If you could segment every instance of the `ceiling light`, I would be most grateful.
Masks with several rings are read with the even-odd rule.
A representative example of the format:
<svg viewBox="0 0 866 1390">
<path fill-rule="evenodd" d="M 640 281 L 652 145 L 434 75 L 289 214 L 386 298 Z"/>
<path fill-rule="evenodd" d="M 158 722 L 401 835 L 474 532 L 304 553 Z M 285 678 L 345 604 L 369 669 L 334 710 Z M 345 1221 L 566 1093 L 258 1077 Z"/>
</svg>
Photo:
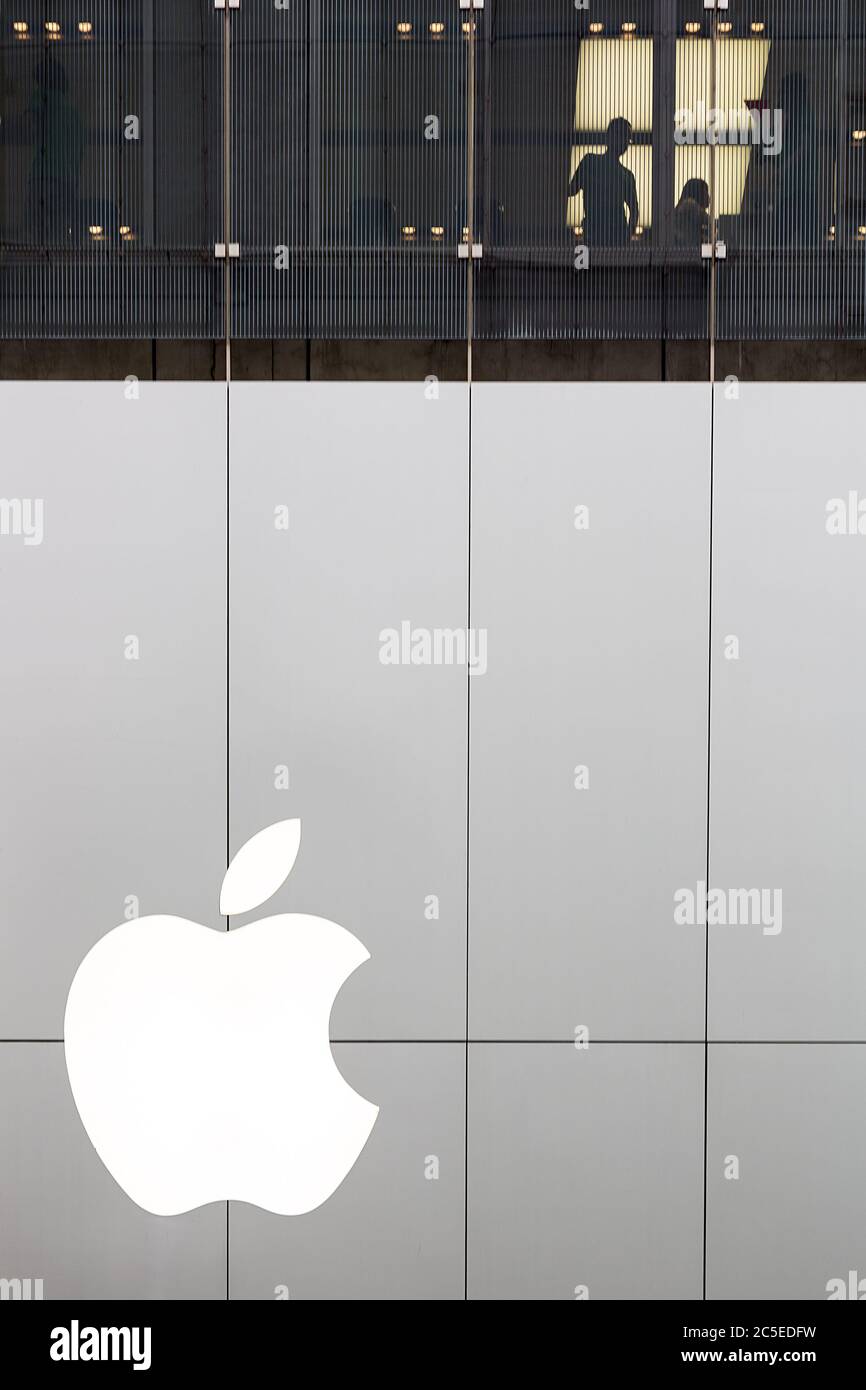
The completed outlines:
<svg viewBox="0 0 866 1390">
<path fill-rule="evenodd" d="M 862 129 L 857 129 L 852 132 L 852 137 L 854 141 L 859 142 L 866 140 L 866 130 Z"/>
<path fill-rule="evenodd" d="M 104 230 L 102 226 L 97 224 L 89 226 L 89 231 L 92 237 L 102 236 Z"/>
<path fill-rule="evenodd" d="M 752 21 L 751 26 L 752 33 L 762 33 L 765 29 L 765 23 L 762 21 Z"/>
<path fill-rule="evenodd" d="M 50 34 L 59 34 L 61 30 L 61 26 L 59 22 L 55 21 L 45 21 L 45 30 Z"/>
<path fill-rule="evenodd" d="M 438 37 L 445 31 L 445 23 L 441 21 L 432 21 L 429 26 L 429 30 L 431 34 Z"/>
<path fill-rule="evenodd" d="M 627 21 L 622 24 L 622 31 L 624 35 L 631 36 L 636 32 L 637 28 L 636 22 L 631 21 Z"/>
<path fill-rule="evenodd" d="M 434 237 L 439 238 L 443 237 L 445 230 L 443 226 L 435 225 L 431 227 L 431 232 Z"/>
<path fill-rule="evenodd" d="M 701 22 L 692 20 L 686 23 L 685 27 L 686 33 L 695 34 L 700 32 L 702 27 Z"/>
<path fill-rule="evenodd" d="M 589 26 L 590 32 L 595 34 L 603 32 L 604 26 L 602 21 L 592 21 Z"/>
<path fill-rule="evenodd" d="M 84 35 L 91 35 L 93 30 L 93 25 L 91 21 L 78 21 L 78 31 Z"/>
<path fill-rule="evenodd" d="M 721 21 L 718 26 L 719 32 L 723 34 L 728 34 L 732 32 L 733 28 L 733 23 L 730 21 Z"/>
<path fill-rule="evenodd" d="M 397 26 L 397 32 L 404 36 L 409 35 L 412 31 L 412 23 L 409 21 L 398 21 Z"/>
</svg>

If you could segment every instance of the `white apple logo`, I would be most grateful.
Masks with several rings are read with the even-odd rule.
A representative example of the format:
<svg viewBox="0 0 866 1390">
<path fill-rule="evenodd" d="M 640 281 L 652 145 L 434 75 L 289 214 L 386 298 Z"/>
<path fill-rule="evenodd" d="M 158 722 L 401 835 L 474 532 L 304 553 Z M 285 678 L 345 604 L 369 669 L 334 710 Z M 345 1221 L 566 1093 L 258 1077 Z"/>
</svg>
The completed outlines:
<svg viewBox="0 0 866 1390">
<path fill-rule="evenodd" d="M 242 1200 L 283 1216 L 305 1213 L 321 1205 L 347 1176 L 369 1137 L 379 1109 L 353 1091 L 338 1070 L 330 1050 L 329 1021 L 332 1004 L 344 981 L 370 956 L 361 943 L 341 926 L 315 916 L 279 915 L 229 932 L 219 932 L 180 918 L 153 915 L 120 925 L 101 939 L 81 962 L 70 988 L 65 1015 L 65 1056 L 74 1101 L 91 1142 L 120 1187 L 140 1206 L 155 1215 L 175 1215 L 214 1201 Z M 301 841 L 299 820 L 273 825 L 250 839 L 231 863 L 221 889 L 220 912 L 229 917 L 255 908 L 272 895 L 291 871 Z"/>
</svg>

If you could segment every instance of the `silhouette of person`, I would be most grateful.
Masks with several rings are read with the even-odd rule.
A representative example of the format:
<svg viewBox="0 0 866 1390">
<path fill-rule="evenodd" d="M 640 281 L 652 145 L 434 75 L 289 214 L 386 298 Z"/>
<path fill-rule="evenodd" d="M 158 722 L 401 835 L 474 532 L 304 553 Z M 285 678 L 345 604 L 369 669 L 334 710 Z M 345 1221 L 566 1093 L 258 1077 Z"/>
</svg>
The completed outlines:
<svg viewBox="0 0 866 1390">
<path fill-rule="evenodd" d="M 818 193 L 818 170 L 820 157 L 817 119 L 811 100 L 808 80 L 803 73 L 788 73 L 781 83 L 780 104 L 782 115 L 782 152 L 771 161 L 776 180 L 774 202 L 776 234 L 779 244 L 793 246 L 814 244 L 819 234 L 820 212 Z"/>
<path fill-rule="evenodd" d="M 36 69 L 36 89 L 27 114 L 33 137 L 33 155 L 30 173 L 30 195 L 32 203 L 41 206 L 44 215 L 43 238 L 45 244 L 64 243 L 73 232 L 82 231 L 77 227 L 80 177 L 86 137 L 84 123 L 79 112 L 67 96 L 68 82 L 63 65 L 47 54 Z"/>
<path fill-rule="evenodd" d="M 583 238 L 586 245 L 617 246 L 628 244 L 636 229 L 639 211 L 635 176 L 620 162 L 631 142 L 632 126 L 624 117 L 617 117 L 610 122 L 606 134 L 606 152 L 602 154 L 587 153 L 581 160 L 569 186 L 569 197 L 582 191 L 584 206 Z"/>
<path fill-rule="evenodd" d="M 699 247 L 709 239 L 709 223 L 708 214 L 710 203 L 710 191 L 706 182 L 698 178 L 691 178 L 685 184 L 673 214 L 673 239 L 675 247 Z"/>
</svg>

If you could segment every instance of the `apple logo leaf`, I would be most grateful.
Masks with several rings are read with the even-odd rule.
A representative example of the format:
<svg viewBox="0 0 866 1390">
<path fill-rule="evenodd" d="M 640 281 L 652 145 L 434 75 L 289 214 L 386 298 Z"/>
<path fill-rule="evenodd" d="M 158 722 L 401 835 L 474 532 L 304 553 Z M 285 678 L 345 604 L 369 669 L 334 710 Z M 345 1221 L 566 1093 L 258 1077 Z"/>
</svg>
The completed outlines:
<svg viewBox="0 0 866 1390">
<path fill-rule="evenodd" d="M 256 908 L 275 894 L 288 877 L 294 865 L 300 847 L 301 819 L 291 819 L 276 823 L 257 833 L 245 843 L 231 861 L 223 881 L 220 896 L 220 914 L 229 917 L 246 913 Z"/>
</svg>

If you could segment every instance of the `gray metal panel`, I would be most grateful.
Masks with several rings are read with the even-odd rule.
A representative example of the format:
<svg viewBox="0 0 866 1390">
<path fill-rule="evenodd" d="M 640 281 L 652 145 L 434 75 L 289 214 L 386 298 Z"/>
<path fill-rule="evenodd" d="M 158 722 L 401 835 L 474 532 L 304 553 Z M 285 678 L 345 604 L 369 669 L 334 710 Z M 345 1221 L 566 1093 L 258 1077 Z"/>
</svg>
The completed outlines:
<svg viewBox="0 0 866 1390">
<path fill-rule="evenodd" d="M 856 492 L 866 500 L 866 457 L 863 450 L 866 387 L 835 385 L 743 385 L 736 400 L 719 386 L 716 403 L 714 538 L 711 832 L 711 887 L 781 890 L 782 930 L 766 935 L 761 925 L 711 926 L 709 952 L 709 1035 L 718 1039 L 866 1039 L 866 942 L 858 909 L 866 894 L 866 857 L 863 852 L 866 676 L 866 535 L 828 535 L 827 501 Z M 726 642 L 739 639 L 739 660 L 726 659 Z"/>
<path fill-rule="evenodd" d="M 582 1052 L 567 1044 L 470 1044 L 468 1127 L 469 1298 L 483 1299 L 574 1299 L 582 1285 L 593 1299 L 696 1299 L 701 1297 L 703 1176 L 703 1046 L 697 1045 L 594 1044 Z"/>
<path fill-rule="evenodd" d="M 465 1049 L 459 1044 L 361 1044 L 335 1044 L 334 1057 L 349 1084 L 380 1107 L 379 1118 L 357 1163 L 332 1198 L 320 1209 L 299 1218 L 281 1218 L 245 1204 L 231 1204 L 230 1285 L 232 1299 L 273 1300 L 280 1285 L 294 1299 L 462 1299 L 464 1290 L 464 1100 Z"/>
<path fill-rule="evenodd" d="M 231 414 L 231 697 L 230 736 L 232 850 L 262 826 L 291 815 L 302 818 L 302 845 L 296 867 L 271 909 L 307 911 L 339 922 L 361 939 L 373 957 L 345 984 L 332 1015 L 332 1036 L 345 1039 L 460 1038 L 465 1019 L 467 683 L 466 667 L 388 666 L 380 663 L 380 633 L 409 620 L 416 629 L 467 627 L 468 391 L 463 385 L 440 385 L 436 400 L 423 382 L 413 385 L 234 385 Z M 427 920 L 424 902 L 433 894 L 440 900 L 439 920 Z M 275 529 L 275 507 L 288 507 L 289 530 Z M 289 789 L 276 789 L 278 767 L 288 768 Z"/>
<path fill-rule="evenodd" d="M 21 535 L 0 535 L 0 639 L 4 655 L 0 752 L 4 784 L 0 825 L 0 1038 L 60 1038 L 66 995 L 75 970 L 92 943 L 122 920 L 127 896 L 138 896 L 141 915 L 163 911 L 218 926 L 219 887 L 225 868 L 226 783 L 225 758 L 225 388 L 206 385 L 141 385 L 139 399 L 128 399 L 126 384 L 0 384 L 4 437 L 0 476 L 1 498 L 43 500 L 43 543 L 28 546 Z M 139 637 L 140 660 L 125 659 L 125 640 Z"/>
<path fill-rule="evenodd" d="M 179 1299 L 208 1300 L 226 1297 L 225 1205 L 220 1202 L 172 1219 L 154 1217 L 134 1204 L 114 1181 L 97 1156 L 80 1122 L 68 1085 L 62 1044 L 6 1044 L 0 1047 L 0 1278 L 43 1279 L 45 1299 Z"/>
<path fill-rule="evenodd" d="M 842 1279 L 847 1286 L 850 1271 L 858 1271 L 857 1280 L 866 1280 L 866 1193 L 862 1177 L 866 1160 L 866 1112 L 861 1102 L 866 1086 L 866 1049 L 855 1044 L 803 1045 L 711 1045 L 709 1055 L 707 1296 L 712 1299 L 827 1299 L 829 1280 Z M 739 1160 L 739 1177 L 725 1176 L 736 1172 L 732 1160 Z M 858 1296 L 866 1295 L 866 1282 Z"/>
<path fill-rule="evenodd" d="M 694 1039 L 704 1036 L 704 933 L 674 924 L 674 890 L 702 878 L 706 861 L 710 400 L 707 387 L 482 385 L 473 387 L 472 624 L 489 629 L 489 674 L 472 680 L 470 1030 L 474 1038 L 566 1038 L 581 1023 L 607 1039 Z M 574 768 L 589 766 L 589 790 L 575 790 Z M 575 507 L 589 507 L 589 530 L 575 530 Z"/>
</svg>

